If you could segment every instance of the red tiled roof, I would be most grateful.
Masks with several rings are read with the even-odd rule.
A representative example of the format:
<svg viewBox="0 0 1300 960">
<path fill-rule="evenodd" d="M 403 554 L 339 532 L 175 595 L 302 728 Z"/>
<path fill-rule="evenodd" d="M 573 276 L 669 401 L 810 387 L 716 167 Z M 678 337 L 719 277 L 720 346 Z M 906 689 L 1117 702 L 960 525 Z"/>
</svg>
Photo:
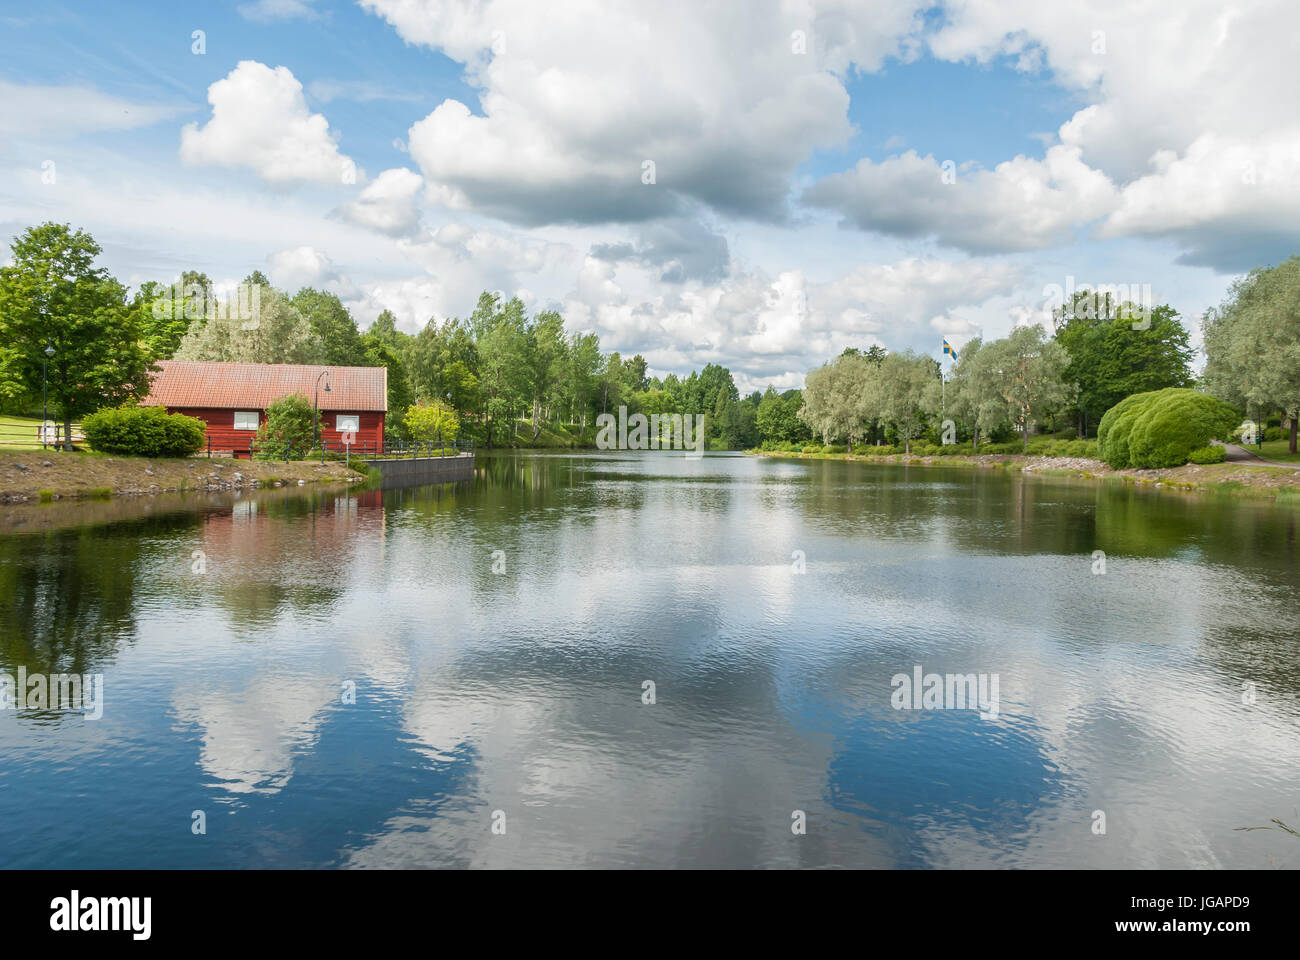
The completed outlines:
<svg viewBox="0 0 1300 960">
<path fill-rule="evenodd" d="M 142 404 L 181 408 L 266 409 L 274 400 L 299 392 L 311 400 L 318 395 L 320 411 L 387 411 L 387 371 L 385 367 L 353 367 L 196 361 L 159 361 L 160 371 L 153 375 L 150 392 Z M 328 375 L 320 378 L 318 394 L 316 385 L 317 378 L 324 370 Z"/>
</svg>

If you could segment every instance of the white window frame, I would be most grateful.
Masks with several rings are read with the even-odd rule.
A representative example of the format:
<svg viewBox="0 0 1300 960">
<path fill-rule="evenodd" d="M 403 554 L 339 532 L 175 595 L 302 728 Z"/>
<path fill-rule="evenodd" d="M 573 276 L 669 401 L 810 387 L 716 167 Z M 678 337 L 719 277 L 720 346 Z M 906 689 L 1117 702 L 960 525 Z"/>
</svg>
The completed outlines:
<svg viewBox="0 0 1300 960">
<path fill-rule="evenodd" d="M 260 411 L 234 411 L 234 430 L 241 430 L 256 431 L 260 425 Z M 253 417 L 253 426 L 241 426 L 241 417 L 246 418 Z"/>
<path fill-rule="evenodd" d="M 355 433 L 359 432 L 359 415 L 336 415 L 336 430 L 340 433 Z"/>
</svg>

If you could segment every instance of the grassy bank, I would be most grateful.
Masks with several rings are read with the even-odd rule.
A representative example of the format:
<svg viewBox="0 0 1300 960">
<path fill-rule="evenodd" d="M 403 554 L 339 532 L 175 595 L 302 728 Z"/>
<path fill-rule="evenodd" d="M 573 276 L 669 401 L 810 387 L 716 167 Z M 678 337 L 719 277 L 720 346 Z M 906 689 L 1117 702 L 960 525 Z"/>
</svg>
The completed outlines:
<svg viewBox="0 0 1300 960">
<path fill-rule="evenodd" d="M 1001 454 L 923 456 L 898 454 L 878 455 L 835 453 L 804 453 L 753 450 L 750 454 L 791 459 L 834 460 L 913 466 L 938 466 L 1009 470 L 1046 475 L 1065 476 L 1146 485 L 1165 490 L 1291 499 L 1300 504 L 1300 463 L 1296 470 L 1239 463 L 1226 463 L 1205 465 L 1187 464 L 1176 468 L 1113 470 L 1102 461 L 1090 458 Z"/>
<path fill-rule="evenodd" d="M 340 483 L 366 479 L 357 470 L 336 462 L 301 461 L 286 463 L 196 457 L 175 459 L 122 457 L 86 452 L 66 453 L 34 451 L 0 451 L 0 504 L 152 494 L 173 491 L 212 491 L 249 489 L 323 482 Z"/>
<path fill-rule="evenodd" d="M 1289 451 L 1289 440 L 1283 439 L 1274 441 L 1267 441 L 1260 445 L 1251 444 L 1244 448 L 1266 460 L 1289 463 L 1296 463 L 1300 469 L 1300 453 L 1292 455 Z"/>
<path fill-rule="evenodd" d="M 589 424 L 585 431 L 577 424 L 571 425 L 560 422 L 543 423 L 535 439 L 533 435 L 534 429 L 530 420 L 517 421 L 515 435 L 510 447 L 515 448 L 542 449 L 563 449 L 594 448 L 596 432 L 594 426 Z"/>
</svg>

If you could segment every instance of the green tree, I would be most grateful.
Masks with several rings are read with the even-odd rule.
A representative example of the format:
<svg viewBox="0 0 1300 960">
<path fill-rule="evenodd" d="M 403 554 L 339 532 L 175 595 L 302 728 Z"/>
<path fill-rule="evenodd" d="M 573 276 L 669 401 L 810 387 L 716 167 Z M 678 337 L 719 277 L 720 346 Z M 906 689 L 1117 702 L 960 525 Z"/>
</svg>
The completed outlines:
<svg viewBox="0 0 1300 960">
<path fill-rule="evenodd" d="M 311 402 L 304 394 L 296 393 L 272 402 L 267 410 L 267 418 L 256 433 L 257 460 L 273 460 L 303 459 L 311 447 L 315 436 L 316 414 Z"/>
<path fill-rule="evenodd" d="M 146 281 L 132 296 L 130 308 L 145 345 L 150 360 L 170 359 L 189 326 L 190 321 L 186 319 L 183 304 L 178 311 L 172 295 L 172 287 L 153 281 Z"/>
<path fill-rule="evenodd" d="M 317 364 L 327 362 L 323 344 L 311 325 L 282 293 L 270 287 L 261 287 L 255 317 L 243 319 L 234 310 L 202 322 L 194 320 L 175 353 L 175 359 L 260 363 Z"/>
<path fill-rule="evenodd" d="M 1159 305 L 1140 317 L 1140 308 L 1130 303 L 1115 305 L 1108 299 L 1097 305 L 1098 296 L 1078 292 L 1071 310 L 1061 312 L 1057 325 L 1056 341 L 1066 349 L 1070 359 L 1063 373 L 1064 380 L 1078 385 L 1076 412 L 1079 420 L 1080 436 L 1088 436 L 1090 424 L 1098 421 L 1104 412 L 1130 394 L 1171 387 L 1189 387 L 1193 382 L 1190 365 L 1194 355 L 1187 331 L 1170 305 Z"/>
<path fill-rule="evenodd" d="M 46 223 L 28 229 L 11 244 L 13 265 L 0 268 L 0 394 L 9 401 L 40 396 L 43 362 L 48 359 L 48 395 L 63 422 L 65 435 L 70 437 L 72 419 L 104 406 L 115 406 L 147 394 L 150 365 L 135 313 L 128 307 L 125 288 L 94 262 L 102 250 L 89 234 L 65 224 Z"/>
<path fill-rule="evenodd" d="M 396 328 L 396 317 L 390 310 L 384 309 L 370 327 L 367 333 L 394 348 L 399 348 L 403 342 L 409 337 Z"/>
<path fill-rule="evenodd" d="M 410 406 L 406 411 L 404 418 L 407 430 L 413 440 L 429 443 L 436 442 L 454 443 L 459 429 L 459 422 L 455 412 L 448 404 L 436 400 L 429 403 Z"/>
<path fill-rule="evenodd" d="M 415 336 L 405 340 L 402 356 L 411 385 L 418 397 L 433 399 L 445 399 L 464 414 L 476 416 L 482 411 L 482 401 L 478 373 L 480 361 L 478 349 L 470 325 L 458 319 L 450 319 L 440 324 L 432 319 Z"/>
<path fill-rule="evenodd" d="M 1289 419 L 1289 450 L 1296 454 L 1300 420 L 1300 256 L 1295 256 L 1272 268 L 1258 268 L 1234 284 L 1222 306 L 1208 311 L 1202 326 L 1207 360 L 1203 378 L 1209 392 L 1262 417 L 1278 409 Z"/>
<path fill-rule="evenodd" d="M 902 353 L 891 353 L 878 365 L 876 377 L 879 417 L 890 422 L 905 445 L 905 453 L 910 453 L 910 442 L 924 430 L 928 390 L 938 376 L 937 363 L 932 359 L 909 350 Z"/>
<path fill-rule="evenodd" d="M 476 342 L 480 363 L 478 376 L 485 417 L 485 438 L 488 444 L 515 444 L 517 419 L 528 403 L 532 390 L 532 372 L 525 360 L 527 352 L 527 334 L 525 312 L 522 302 L 515 298 L 502 305 L 496 295 L 484 293 L 470 319 L 471 328 L 477 333 Z"/>
<path fill-rule="evenodd" d="M 647 361 L 641 354 L 637 354 L 624 364 L 625 381 L 630 390 L 637 392 L 644 391 L 647 387 Z"/>
<path fill-rule="evenodd" d="M 567 348 L 564 332 L 564 319 L 558 312 L 548 311 L 537 315 L 527 329 L 527 351 L 530 362 L 532 438 L 534 442 L 540 433 L 544 421 L 551 419 L 551 411 L 559 399 Z"/>
<path fill-rule="evenodd" d="M 570 424 L 579 423 L 584 431 L 593 410 L 593 404 L 597 391 L 598 373 L 601 363 L 598 337 L 593 333 L 581 334 L 575 333 L 570 336 L 561 373 L 563 402 L 567 404 Z"/>
<path fill-rule="evenodd" d="M 392 411 L 405 410 L 415 402 L 415 396 L 405 372 L 405 366 L 396 348 L 371 331 L 361 337 L 361 354 L 356 365 L 377 367 L 382 366 L 387 369 L 387 410 Z M 401 430 L 396 431 L 401 435 Z"/>
<path fill-rule="evenodd" d="M 866 435 L 871 425 L 882 416 L 886 396 L 881 391 L 881 366 L 857 351 L 847 351 L 826 365 L 809 373 L 806 379 L 799 416 L 816 433 L 821 435 L 824 445 L 838 439 L 845 439 L 850 449 Z"/>
<path fill-rule="evenodd" d="M 323 351 L 323 363 L 340 366 L 350 366 L 361 365 L 364 350 L 357 326 L 350 313 L 335 294 L 305 286 L 292 298 L 291 303 L 307 321 L 320 341 Z"/>
<path fill-rule="evenodd" d="M 779 394 L 770 385 L 762 396 L 756 411 L 756 425 L 762 440 L 783 443 L 794 441 L 799 432 L 801 424 L 798 418 L 798 406 L 788 402 L 787 394 L 794 393 L 798 395 L 799 391 L 789 391 L 785 394 Z"/>
<path fill-rule="evenodd" d="M 142 285 L 132 301 L 132 309 L 137 313 L 138 321 L 151 359 L 169 359 L 173 357 L 182 339 L 194 324 L 201 324 L 221 310 L 236 309 L 247 306 L 247 295 L 240 301 L 240 293 L 236 293 L 232 302 L 220 304 L 211 281 L 205 273 L 188 269 L 171 285 L 163 285 L 151 281 Z"/>
<path fill-rule="evenodd" d="M 1071 392 L 1064 378 L 1064 371 L 1069 362 L 1069 355 L 1061 344 L 1046 337 L 1041 327 L 1036 324 L 1017 328 L 1006 338 L 988 343 L 982 362 L 988 365 L 986 375 L 992 377 L 1002 398 L 1007 416 L 1021 431 L 1023 444 L 1027 448 L 1029 427 L 1069 400 Z"/>
<path fill-rule="evenodd" d="M 598 379 L 600 395 L 600 413 L 607 413 L 611 407 L 617 407 L 623 398 L 624 388 L 624 381 L 623 364 L 620 354 L 616 351 L 607 356 L 605 361 L 599 372 Z"/>
</svg>

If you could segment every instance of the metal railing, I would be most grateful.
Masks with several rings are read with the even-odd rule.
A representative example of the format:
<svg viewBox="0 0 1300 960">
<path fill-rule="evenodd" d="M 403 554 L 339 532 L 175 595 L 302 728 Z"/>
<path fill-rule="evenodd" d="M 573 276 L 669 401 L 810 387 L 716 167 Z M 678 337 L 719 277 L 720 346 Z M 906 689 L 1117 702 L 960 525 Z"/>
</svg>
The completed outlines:
<svg viewBox="0 0 1300 960">
<path fill-rule="evenodd" d="M 362 459 L 405 459 L 447 457 L 474 454 L 474 441 L 385 441 L 378 443 L 345 444 L 324 442 L 317 445 L 325 455 L 331 451 L 348 456 L 358 456 Z"/>
<path fill-rule="evenodd" d="M 298 449 L 292 447 L 282 448 L 278 444 L 268 449 L 273 451 L 270 460 L 319 460 L 322 464 L 328 460 L 350 463 L 352 456 L 363 460 L 433 458 L 474 455 L 474 440 L 440 441 L 386 441 L 381 442 L 364 440 L 350 444 L 339 441 L 320 440 Z M 234 455 L 256 458 L 267 448 L 260 448 L 255 441 L 251 441 L 248 449 L 231 451 Z M 209 438 L 207 452 L 210 457 L 213 452 Z"/>
</svg>

